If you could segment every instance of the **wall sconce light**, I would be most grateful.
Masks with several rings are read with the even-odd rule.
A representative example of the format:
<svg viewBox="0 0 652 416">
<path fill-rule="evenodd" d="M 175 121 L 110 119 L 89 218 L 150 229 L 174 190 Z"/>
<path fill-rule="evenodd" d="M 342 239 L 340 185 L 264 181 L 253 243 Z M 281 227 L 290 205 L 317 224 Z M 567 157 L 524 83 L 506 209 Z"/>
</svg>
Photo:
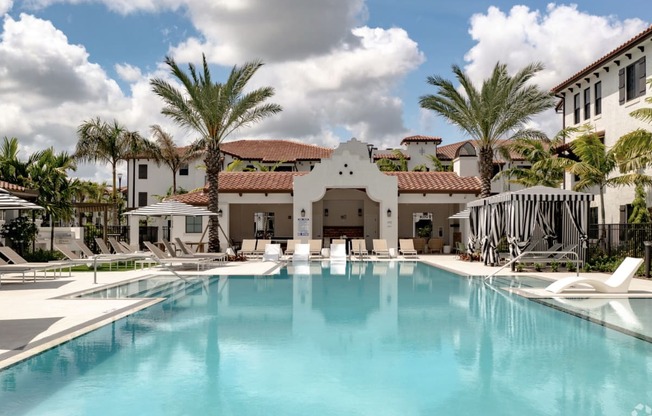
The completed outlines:
<svg viewBox="0 0 652 416">
<path fill-rule="evenodd" d="M 358 208 L 358 216 L 362 216 L 363 215 L 363 211 L 362 208 Z"/>
<path fill-rule="evenodd" d="M 218 217 L 222 217 L 223 215 L 223 211 L 220 207 L 217 212 Z"/>
<path fill-rule="evenodd" d="M 391 217 L 392 213 L 391 209 L 388 208 L 387 211 L 387 217 Z"/>
<path fill-rule="evenodd" d="M 329 212 L 328 208 L 325 208 L 324 211 L 324 216 L 327 217 L 329 216 Z"/>
<path fill-rule="evenodd" d="M 306 212 L 305 209 L 301 209 L 300 214 L 301 212 L 301 217 L 305 217 Z"/>
</svg>

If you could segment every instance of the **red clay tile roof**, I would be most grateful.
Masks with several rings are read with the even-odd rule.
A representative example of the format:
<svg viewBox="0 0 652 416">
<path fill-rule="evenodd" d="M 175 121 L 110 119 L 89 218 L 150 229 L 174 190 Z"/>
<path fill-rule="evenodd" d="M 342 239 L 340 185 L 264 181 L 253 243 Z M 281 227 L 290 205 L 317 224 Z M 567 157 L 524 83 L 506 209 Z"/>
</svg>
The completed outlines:
<svg viewBox="0 0 652 416">
<path fill-rule="evenodd" d="M 26 189 L 25 187 L 17 185 L 1 180 L 0 181 L 0 188 L 4 189 L 8 191 L 25 191 Z"/>
<path fill-rule="evenodd" d="M 474 141 L 468 140 L 464 141 L 437 147 L 437 157 L 442 161 L 452 161 L 456 156 L 458 149 L 467 143 L 470 143 L 474 145 Z M 523 161 L 524 159 L 521 155 L 515 152 L 510 152 L 510 155 L 513 161 Z M 500 140 L 497 142 L 500 146 L 508 144 L 511 140 Z M 494 160 L 494 163 L 502 163 L 502 160 Z"/>
<path fill-rule="evenodd" d="M 440 146 L 437 147 L 437 155 L 438 159 L 443 160 L 441 161 L 448 160 L 449 161 L 455 159 L 458 149 L 465 144 L 473 141 L 464 141 L 461 142 Z"/>
<path fill-rule="evenodd" d="M 459 177 L 456 173 L 450 172 L 385 172 L 390 176 L 396 176 L 398 179 L 398 188 L 399 192 L 408 193 L 467 193 L 478 194 L 480 191 L 481 183 L 478 177 Z"/>
<path fill-rule="evenodd" d="M 405 138 L 401 141 L 401 145 L 405 143 L 420 142 L 434 142 L 439 145 L 442 141 L 442 139 L 438 137 L 416 135 L 414 136 L 410 136 Z"/>
<path fill-rule="evenodd" d="M 287 140 L 241 140 L 237 141 L 222 143 L 220 149 L 225 153 L 244 160 L 256 160 L 264 162 L 294 162 L 298 160 L 320 160 L 331 156 L 333 149 L 314 145 L 295 142 Z"/>
<path fill-rule="evenodd" d="M 396 153 L 395 155 L 394 150 L 377 150 L 374 152 L 373 159 L 376 161 L 382 159 L 399 160 L 400 158 Z M 410 156 L 400 149 L 395 149 L 398 150 L 402 154 L 405 159 L 409 160 Z"/>
<path fill-rule="evenodd" d="M 31 197 L 35 197 L 39 194 L 38 190 L 29 189 L 15 184 L 10 183 L 6 181 L 0 180 L 0 188 L 4 189 L 10 193 L 20 197 L 30 199 Z"/>
<path fill-rule="evenodd" d="M 647 40 L 648 36 L 652 35 L 652 25 L 645 30 L 591 64 L 550 90 L 554 93 L 559 93 L 570 84 L 583 77 L 590 72 L 594 71 L 607 62 L 621 53 Z"/>
<path fill-rule="evenodd" d="M 385 174 L 398 177 L 398 191 L 406 193 L 463 193 L 478 194 L 480 190 L 480 180 L 476 177 L 460 177 L 452 172 L 386 172 Z M 293 189 L 293 181 L 294 177 L 308 174 L 310 172 L 221 172 L 219 179 L 220 193 L 291 193 Z M 169 198 L 194 205 L 208 205 L 208 194 L 204 190 L 180 195 Z"/>
</svg>

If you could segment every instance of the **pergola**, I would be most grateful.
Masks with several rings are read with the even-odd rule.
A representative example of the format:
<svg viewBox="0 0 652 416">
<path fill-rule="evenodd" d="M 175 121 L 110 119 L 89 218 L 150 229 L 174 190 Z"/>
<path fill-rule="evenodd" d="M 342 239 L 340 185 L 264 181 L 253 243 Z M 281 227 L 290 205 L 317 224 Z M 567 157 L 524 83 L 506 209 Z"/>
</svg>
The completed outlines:
<svg viewBox="0 0 652 416">
<path fill-rule="evenodd" d="M 588 214 L 590 203 L 595 198 L 593 194 L 577 192 L 564 189 L 536 186 L 521 190 L 503 193 L 466 204 L 470 211 L 470 233 L 468 246 L 471 253 L 479 248 L 485 264 L 495 264 L 498 257 L 497 246 L 504 235 L 509 245 L 510 255 L 513 260 L 530 244 L 536 227 L 540 229 L 542 238 L 549 241 L 557 240 L 566 244 L 577 244 L 576 250 L 578 257 L 583 260 L 588 239 Z M 561 220 L 561 237 L 558 233 L 557 220 Z"/>
</svg>

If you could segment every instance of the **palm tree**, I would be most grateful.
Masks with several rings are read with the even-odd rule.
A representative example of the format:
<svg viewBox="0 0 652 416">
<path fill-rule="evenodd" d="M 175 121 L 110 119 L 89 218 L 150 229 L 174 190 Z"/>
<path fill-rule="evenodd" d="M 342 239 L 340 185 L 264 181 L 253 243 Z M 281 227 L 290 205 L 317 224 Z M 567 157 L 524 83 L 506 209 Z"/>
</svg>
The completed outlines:
<svg viewBox="0 0 652 416">
<path fill-rule="evenodd" d="M 138 156 L 140 152 L 144 153 L 151 148 L 151 143 L 136 132 L 130 131 L 116 121 L 111 124 L 103 121 L 99 118 L 84 121 L 78 129 L 78 141 L 74 155 L 75 159 L 81 162 L 101 162 L 108 163 L 112 170 L 112 203 L 117 205 L 116 170 L 118 163 L 132 157 Z M 113 224 L 118 223 L 116 206 L 114 208 Z"/>
<path fill-rule="evenodd" d="M 628 169 L 627 163 L 619 163 L 619 155 L 628 153 L 626 140 L 619 140 L 611 149 L 607 149 L 596 133 L 590 131 L 569 143 L 573 153 L 579 159 L 575 161 L 560 158 L 560 161 L 564 161 L 569 172 L 579 177 L 579 181 L 574 185 L 574 190 L 580 191 L 597 186 L 600 203 L 600 223 L 604 225 L 606 221 L 604 195 L 606 187 L 618 187 L 638 184 L 648 186 L 652 183 L 652 177 Z M 618 176 L 611 175 L 619 169 L 625 173 Z M 603 238 L 606 231 L 603 226 Z"/>
<path fill-rule="evenodd" d="M 2 144 L 0 147 L 0 179 L 18 185 L 25 186 L 28 179 L 28 166 L 34 161 L 30 158 L 27 162 L 23 162 L 18 158 L 19 148 L 18 139 L 14 137 L 10 138 L 4 137 Z"/>
<path fill-rule="evenodd" d="M 181 83 L 183 90 L 178 89 L 164 79 L 154 79 L 150 81 L 153 91 L 163 99 L 164 106 L 161 112 L 181 126 L 199 134 L 199 139 L 191 146 L 195 149 L 204 150 L 209 196 L 209 210 L 217 213 L 219 200 L 218 187 L 218 176 L 220 168 L 220 146 L 224 139 L 236 130 L 249 126 L 283 110 L 278 104 L 263 103 L 274 95 L 274 88 L 264 87 L 245 93 L 246 85 L 263 63 L 259 61 L 248 62 L 241 67 L 233 66 L 226 83 L 213 82 L 205 55 L 203 55 L 203 71 L 199 73 L 193 64 L 189 64 L 189 75 L 182 71 L 171 57 L 166 57 L 165 62 L 171 70 L 171 74 Z M 220 252 L 219 233 L 219 216 L 212 216 L 210 221 L 209 236 L 209 251 Z"/>
<path fill-rule="evenodd" d="M 632 112 L 629 114 L 633 117 L 643 121 L 652 122 L 652 108 L 642 108 L 644 109 L 639 109 Z M 652 97 L 647 97 L 645 100 L 647 103 L 652 104 Z M 650 85 L 651 90 L 652 88 L 652 78 L 646 82 Z"/>
<path fill-rule="evenodd" d="M 185 165 L 200 158 L 203 153 L 202 151 L 191 147 L 180 148 L 175 144 L 171 135 L 165 131 L 158 125 L 154 125 L 150 127 L 156 142 L 156 148 L 154 152 L 150 154 L 158 164 L 163 163 L 169 167 L 172 172 L 173 179 L 172 184 L 172 195 L 177 194 L 177 172 Z"/>
<path fill-rule="evenodd" d="M 408 171 L 408 166 L 407 159 L 403 153 L 403 152 L 398 149 L 394 149 L 392 152 L 393 156 L 398 160 L 395 161 L 389 158 L 383 158 L 379 159 L 376 163 L 380 171 L 386 172 L 403 171 Z"/>
<path fill-rule="evenodd" d="M 480 90 L 474 86 L 467 74 L 454 64 L 452 70 L 462 87 L 463 93 L 451 82 L 439 76 L 429 76 L 426 82 L 437 88 L 436 94 L 425 95 L 420 98 L 421 107 L 433 111 L 461 129 L 473 139 L 479 154 L 479 167 L 481 182 L 481 190 L 480 197 L 486 197 L 490 195 L 493 172 L 493 159 L 494 151 L 501 139 L 521 136 L 525 125 L 533 116 L 553 107 L 554 101 L 552 94 L 529 82 L 536 73 L 544 68 L 538 63 L 528 65 L 511 77 L 508 73 L 506 65 L 497 63 L 490 77 L 484 81 Z"/>
<path fill-rule="evenodd" d="M 29 167 L 29 179 L 33 187 L 40 190 L 37 199 L 37 204 L 43 207 L 45 213 L 50 220 L 50 234 L 51 246 L 53 248 L 55 220 L 69 221 L 73 215 L 72 200 L 73 196 L 81 185 L 77 179 L 72 180 L 68 178 L 68 170 L 76 170 L 75 159 L 66 152 L 55 153 L 52 147 L 43 151 L 35 153 L 35 161 Z"/>
<path fill-rule="evenodd" d="M 536 186 L 559 187 L 563 182 L 565 170 L 563 162 L 560 163 L 556 152 L 559 146 L 563 144 L 570 134 L 578 130 L 571 127 L 561 131 L 552 139 L 535 134 L 518 137 L 504 145 L 499 147 L 498 151 L 503 159 L 511 160 L 514 153 L 519 155 L 531 165 L 525 169 L 519 166 L 513 166 L 498 173 L 495 178 L 506 176 L 510 178 L 510 182 L 520 184 L 527 187 Z"/>
</svg>

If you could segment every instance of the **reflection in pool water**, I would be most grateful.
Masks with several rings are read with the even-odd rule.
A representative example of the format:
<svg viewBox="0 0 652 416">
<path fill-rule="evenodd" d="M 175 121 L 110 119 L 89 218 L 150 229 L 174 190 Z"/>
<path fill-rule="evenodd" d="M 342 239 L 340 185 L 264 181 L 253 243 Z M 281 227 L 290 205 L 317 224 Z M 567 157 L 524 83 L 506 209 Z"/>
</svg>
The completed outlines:
<svg viewBox="0 0 652 416">
<path fill-rule="evenodd" d="M 599 415 L 630 414 L 638 404 L 652 404 L 652 397 L 648 387 L 652 366 L 651 344 L 482 284 L 482 279 L 464 278 L 418 263 L 364 262 L 331 269 L 329 263 L 287 267 L 276 276 L 213 278 L 188 285 L 178 280 L 155 292 L 170 298 L 166 301 L 0 372 L 0 414 L 5 415 L 195 415 L 216 414 L 239 415 L 441 415 L 454 414 L 511 415 Z"/>
</svg>

